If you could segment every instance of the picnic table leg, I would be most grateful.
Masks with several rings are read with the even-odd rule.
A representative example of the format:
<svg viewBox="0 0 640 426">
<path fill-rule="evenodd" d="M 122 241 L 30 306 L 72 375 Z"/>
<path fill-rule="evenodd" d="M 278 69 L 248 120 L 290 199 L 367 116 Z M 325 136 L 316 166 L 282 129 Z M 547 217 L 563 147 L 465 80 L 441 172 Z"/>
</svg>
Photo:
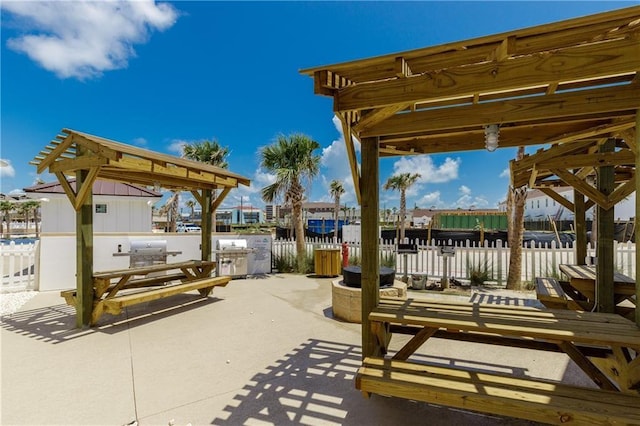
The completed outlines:
<svg viewBox="0 0 640 426">
<path fill-rule="evenodd" d="M 560 349 L 568 355 L 601 389 L 619 391 L 618 387 L 611 381 L 609 377 L 597 368 L 576 346 L 569 342 L 563 341 L 557 343 Z"/>
</svg>

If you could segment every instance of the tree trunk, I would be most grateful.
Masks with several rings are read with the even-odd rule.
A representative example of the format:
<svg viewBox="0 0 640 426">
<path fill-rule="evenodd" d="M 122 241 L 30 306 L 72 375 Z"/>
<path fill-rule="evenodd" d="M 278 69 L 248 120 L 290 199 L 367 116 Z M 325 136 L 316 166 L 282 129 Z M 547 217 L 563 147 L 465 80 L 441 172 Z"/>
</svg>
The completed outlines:
<svg viewBox="0 0 640 426">
<path fill-rule="evenodd" d="M 338 243 L 338 230 L 339 212 L 340 198 L 336 196 L 334 200 L 334 243 Z"/>
<path fill-rule="evenodd" d="M 404 190 L 401 190 L 400 205 L 400 230 L 399 243 L 404 243 L 405 234 L 406 202 L 406 194 Z"/>
<path fill-rule="evenodd" d="M 508 239 L 510 250 L 510 257 L 506 288 L 513 290 L 522 290 L 522 284 L 521 278 L 522 268 L 522 249 L 524 225 L 524 213 L 527 194 L 527 189 L 525 185 L 519 188 L 510 187 L 509 190 L 507 206 L 508 222 Z M 516 160 L 521 160 L 524 156 L 524 147 L 519 147 L 516 156 Z"/>
<path fill-rule="evenodd" d="M 302 214 L 302 201 L 297 201 L 292 204 L 292 209 L 293 221 L 295 225 L 296 252 L 297 266 L 297 272 L 302 273 L 306 273 L 306 249 L 304 231 L 304 226 Z"/>
</svg>

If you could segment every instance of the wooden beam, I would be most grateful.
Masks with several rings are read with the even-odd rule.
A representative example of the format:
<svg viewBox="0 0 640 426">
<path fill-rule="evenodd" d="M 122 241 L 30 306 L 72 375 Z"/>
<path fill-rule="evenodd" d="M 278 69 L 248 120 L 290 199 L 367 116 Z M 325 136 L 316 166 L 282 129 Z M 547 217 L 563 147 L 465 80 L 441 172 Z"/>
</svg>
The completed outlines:
<svg viewBox="0 0 640 426">
<path fill-rule="evenodd" d="M 620 185 L 608 196 L 609 201 L 609 205 L 611 209 L 618 203 L 630 195 L 636 190 L 635 177 L 626 182 Z"/>
<path fill-rule="evenodd" d="M 378 232 L 379 220 L 378 216 L 379 208 L 379 158 L 378 151 L 379 143 L 376 138 L 362 140 L 361 148 L 362 162 L 362 180 L 360 181 L 362 194 L 361 216 L 362 224 L 362 280 L 362 352 L 363 358 L 378 355 L 382 349 L 376 342 L 376 338 L 372 331 L 369 316 L 370 312 L 378 305 L 379 297 L 379 243 Z"/>
<path fill-rule="evenodd" d="M 608 206 L 608 201 L 607 196 L 602 194 L 600 191 L 590 185 L 586 182 L 577 178 L 571 173 L 565 170 L 561 169 L 554 169 L 550 170 L 566 183 L 571 186 L 578 190 L 582 193 L 587 196 L 597 204 L 600 206 Z"/>
<path fill-rule="evenodd" d="M 197 190 L 191 190 L 190 192 L 201 207 L 203 204 L 203 200 L 201 192 L 200 192 Z"/>
<path fill-rule="evenodd" d="M 546 150 L 541 150 L 534 154 L 529 155 L 520 160 L 511 160 L 512 168 L 515 173 L 528 169 L 541 162 L 555 158 L 569 155 L 575 152 L 587 148 L 594 143 L 590 141 L 582 141 L 569 144 L 555 145 Z"/>
<path fill-rule="evenodd" d="M 445 129 L 479 126 L 494 123 L 502 123 L 525 122 L 533 120 L 544 120 L 616 111 L 632 110 L 637 104 L 640 93 L 640 87 L 633 85 L 626 85 L 579 91 L 504 100 L 499 102 L 489 102 L 473 105 L 448 107 L 422 110 L 411 113 L 394 115 L 375 125 L 369 126 L 361 133 L 361 137 L 383 136 L 391 134 L 404 134 L 418 132 L 436 132 Z M 400 103 L 396 105 L 407 105 L 407 103 Z M 633 126 L 633 121 L 628 122 Z"/>
<path fill-rule="evenodd" d="M 73 142 L 71 135 L 68 135 L 64 140 L 39 163 L 37 169 L 37 173 L 40 174 L 44 172 L 50 164 L 51 164 L 69 147 L 70 147 Z"/>
<path fill-rule="evenodd" d="M 614 254 L 613 249 L 614 227 L 614 210 L 612 206 L 608 208 L 599 204 L 597 207 L 597 238 L 596 253 L 598 260 L 598 264 L 596 270 L 596 290 L 597 310 L 600 312 L 613 313 L 615 308 L 614 297 Z M 608 198 L 614 189 L 614 169 L 612 165 L 599 168 L 597 175 L 597 188 L 598 192 Z M 612 152 L 615 148 L 615 139 L 611 138 L 599 148 L 601 153 Z"/>
<path fill-rule="evenodd" d="M 635 156 L 630 150 L 621 150 L 616 152 L 609 152 L 589 154 L 574 154 L 570 156 L 563 156 L 550 159 L 536 163 L 536 167 L 542 169 L 568 168 L 597 167 L 621 165 L 633 165 L 635 161 Z"/>
<path fill-rule="evenodd" d="M 622 39 L 555 50 L 545 55 L 535 55 L 516 57 L 498 65 L 491 62 L 455 67 L 395 80 L 373 82 L 348 86 L 339 91 L 335 98 L 334 111 L 345 111 L 378 108 L 399 103 L 413 103 L 421 101 L 454 97 L 471 96 L 475 93 L 509 92 L 521 88 L 546 85 L 551 82 L 602 78 L 614 75 L 635 73 L 640 67 L 640 44 L 635 40 Z"/>
<path fill-rule="evenodd" d="M 92 187 L 97 177 L 99 171 L 99 167 L 94 167 L 89 170 L 83 177 L 82 183 L 76 180 L 76 198 L 74 208 L 77 212 L 83 206 L 86 198 L 89 197 L 92 192 Z"/>
<path fill-rule="evenodd" d="M 412 72 L 410 67 L 404 57 L 397 57 L 395 61 L 396 75 L 396 76 L 400 78 L 404 78 L 412 75 Z"/>
<path fill-rule="evenodd" d="M 55 174 L 63 190 L 74 208 L 75 210 L 76 200 L 76 195 L 73 189 L 69 183 L 65 175 L 61 172 L 56 172 Z M 77 181 L 76 184 L 77 186 Z"/>
<path fill-rule="evenodd" d="M 233 188 L 229 187 L 225 187 L 219 195 L 213 200 L 212 205 L 212 209 L 213 211 L 217 210 L 226 197 Z"/>
<path fill-rule="evenodd" d="M 93 207 L 92 184 L 90 177 L 91 172 L 87 170 L 78 170 L 76 173 L 76 188 L 88 188 L 81 198 L 76 196 L 76 202 L 74 206 L 76 213 L 76 322 L 77 328 L 88 328 L 91 324 L 94 297 L 93 296 Z M 77 155 L 82 155 L 86 153 L 85 149 L 81 147 Z M 80 203 L 77 202 L 81 199 Z"/>
<path fill-rule="evenodd" d="M 50 165 L 49 170 L 51 173 L 60 172 L 74 172 L 80 169 L 89 169 L 95 167 L 99 167 L 108 163 L 109 159 L 93 155 L 82 155 L 84 156 L 55 161 L 54 163 Z"/>
<path fill-rule="evenodd" d="M 591 128 L 569 133 L 559 137 L 555 137 L 544 140 L 544 143 L 567 143 L 583 139 L 592 138 L 597 136 L 606 135 L 628 128 L 634 124 L 628 122 L 624 122 L 620 122 L 609 124 L 596 126 Z"/>
<path fill-rule="evenodd" d="M 357 133 L 359 133 L 369 127 L 381 122 L 394 115 L 398 112 L 406 109 L 411 105 L 405 104 L 399 104 L 392 106 L 378 109 L 370 111 L 365 114 L 363 114 L 357 124 L 353 125 L 352 130 Z"/>
<path fill-rule="evenodd" d="M 546 187 L 538 188 L 540 191 L 547 195 L 554 200 L 564 207 L 573 212 L 575 208 L 574 203 L 571 202 L 552 189 Z"/>
<path fill-rule="evenodd" d="M 212 190 L 208 189 L 202 190 L 202 202 L 201 207 L 202 211 L 201 216 L 201 259 L 205 261 L 210 261 L 212 254 L 212 246 L 211 237 L 213 228 L 215 225 L 215 209 L 212 209 Z"/>
<path fill-rule="evenodd" d="M 354 185 L 354 189 L 356 194 L 356 200 L 359 205 L 361 203 L 360 172 L 358 166 L 358 161 L 356 155 L 353 138 L 353 134 L 351 130 L 351 120 L 349 120 L 350 113 L 339 114 L 342 125 L 344 139 L 352 177 Z"/>
<path fill-rule="evenodd" d="M 585 202 L 584 195 L 575 189 L 573 190 L 574 196 L 574 210 L 573 208 L 574 216 L 575 242 L 576 265 L 586 265 L 587 247 L 586 216 Z"/>
</svg>

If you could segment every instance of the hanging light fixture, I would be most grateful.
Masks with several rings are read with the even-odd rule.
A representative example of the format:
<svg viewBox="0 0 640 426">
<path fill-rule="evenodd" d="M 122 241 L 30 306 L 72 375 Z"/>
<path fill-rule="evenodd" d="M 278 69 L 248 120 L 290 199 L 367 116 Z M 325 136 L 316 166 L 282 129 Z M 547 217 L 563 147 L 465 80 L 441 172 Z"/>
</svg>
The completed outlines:
<svg viewBox="0 0 640 426">
<path fill-rule="evenodd" d="M 485 146 L 488 151 L 491 152 L 495 151 L 498 147 L 499 133 L 499 124 L 491 124 L 484 126 L 485 142 Z"/>
</svg>

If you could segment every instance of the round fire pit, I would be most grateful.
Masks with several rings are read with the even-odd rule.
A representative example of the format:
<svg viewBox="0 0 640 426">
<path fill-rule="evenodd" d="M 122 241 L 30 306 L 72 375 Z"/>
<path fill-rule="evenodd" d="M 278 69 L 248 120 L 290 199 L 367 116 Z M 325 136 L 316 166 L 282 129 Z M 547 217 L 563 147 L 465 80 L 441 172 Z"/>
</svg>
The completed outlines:
<svg viewBox="0 0 640 426">
<path fill-rule="evenodd" d="M 348 266 L 343 269 L 343 283 L 347 286 L 357 288 L 361 288 L 361 266 Z M 386 267 L 382 267 L 379 269 L 380 279 L 380 287 L 385 287 L 393 285 L 395 277 L 395 270 L 391 268 Z"/>
</svg>

